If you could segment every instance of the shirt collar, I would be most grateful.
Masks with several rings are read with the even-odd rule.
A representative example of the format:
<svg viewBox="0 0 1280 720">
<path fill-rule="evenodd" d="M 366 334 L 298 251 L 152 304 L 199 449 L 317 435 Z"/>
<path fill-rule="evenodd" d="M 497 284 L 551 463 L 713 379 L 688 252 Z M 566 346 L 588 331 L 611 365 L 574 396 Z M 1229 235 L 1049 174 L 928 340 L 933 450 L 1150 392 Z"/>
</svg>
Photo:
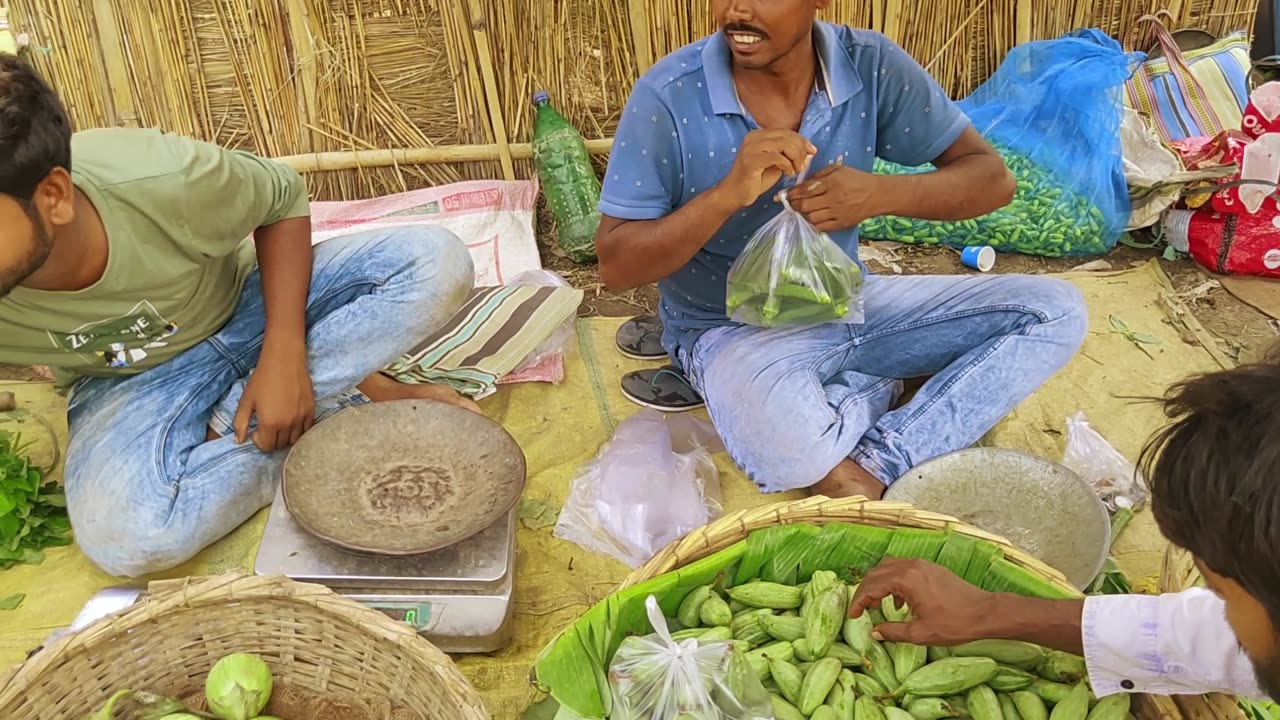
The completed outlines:
<svg viewBox="0 0 1280 720">
<path fill-rule="evenodd" d="M 863 83 L 851 58 L 838 38 L 835 25 L 819 21 L 815 26 L 814 34 L 815 46 L 819 62 L 818 86 L 828 93 L 830 103 L 833 107 L 844 103 L 863 88 Z M 702 50 L 702 62 L 712 109 L 715 114 L 729 114 L 746 115 L 734 83 L 731 68 L 731 54 L 726 40 L 722 32 L 717 31 L 707 41 Z"/>
</svg>

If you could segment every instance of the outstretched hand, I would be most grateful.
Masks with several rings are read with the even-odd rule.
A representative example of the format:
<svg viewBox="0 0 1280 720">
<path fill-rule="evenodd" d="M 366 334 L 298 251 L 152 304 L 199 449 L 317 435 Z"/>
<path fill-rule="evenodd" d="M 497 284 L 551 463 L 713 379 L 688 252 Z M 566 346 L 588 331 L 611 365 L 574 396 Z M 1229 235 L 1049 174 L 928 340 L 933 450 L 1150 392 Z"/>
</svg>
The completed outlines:
<svg viewBox="0 0 1280 720">
<path fill-rule="evenodd" d="M 874 631 L 875 639 L 931 646 L 950 646 L 983 638 L 984 621 L 991 612 L 992 595 L 970 584 L 941 566 L 918 559 L 888 558 L 867 573 L 858 587 L 849 609 L 849 617 L 858 617 L 867 609 L 878 605 L 885 596 L 894 596 L 900 604 L 905 601 L 910 607 L 913 618 L 907 622 L 879 624 Z"/>
</svg>

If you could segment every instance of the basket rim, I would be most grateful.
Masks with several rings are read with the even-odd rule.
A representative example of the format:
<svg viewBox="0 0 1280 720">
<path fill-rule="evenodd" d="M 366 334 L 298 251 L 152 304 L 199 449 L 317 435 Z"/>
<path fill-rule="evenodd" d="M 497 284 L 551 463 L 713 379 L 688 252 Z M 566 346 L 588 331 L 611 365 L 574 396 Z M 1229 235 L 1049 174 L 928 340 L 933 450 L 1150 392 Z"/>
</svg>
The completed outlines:
<svg viewBox="0 0 1280 720">
<path fill-rule="evenodd" d="M 127 609 L 100 619 L 47 645 L 18 666 L 0 674 L 0 709 L 20 700 L 28 687 L 50 672 L 57 672 L 64 658 L 92 653 L 136 628 L 153 623 L 166 616 L 230 602 L 241 603 L 262 600 L 293 602 L 319 610 L 333 621 L 354 626 L 378 639 L 394 644 L 398 651 L 413 657 L 435 674 L 437 688 L 468 718 L 483 720 L 490 718 L 478 693 L 448 656 L 405 624 L 396 622 L 384 614 L 341 596 L 321 585 L 294 581 L 282 576 L 229 574 L 209 577 L 188 577 L 143 598 Z"/>
<path fill-rule="evenodd" d="M 616 590 L 624 589 L 659 576 L 724 549 L 746 538 L 752 531 L 779 525 L 807 523 L 821 525 L 831 522 L 844 522 L 885 527 L 903 527 L 933 530 L 949 530 L 999 546 L 1007 560 L 1037 575 L 1076 597 L 1084 596 L 1062 573 L 1015 546 L 1006 539 L 944 514 L 919 509 L 907 503 L 881 500 L 874 501 L 862 496 L 835 499 L 824 496 L 813 496 L 800 500 L 786 501 L 726 514 L 667 546 L 624 579 Z"/>
</svg>

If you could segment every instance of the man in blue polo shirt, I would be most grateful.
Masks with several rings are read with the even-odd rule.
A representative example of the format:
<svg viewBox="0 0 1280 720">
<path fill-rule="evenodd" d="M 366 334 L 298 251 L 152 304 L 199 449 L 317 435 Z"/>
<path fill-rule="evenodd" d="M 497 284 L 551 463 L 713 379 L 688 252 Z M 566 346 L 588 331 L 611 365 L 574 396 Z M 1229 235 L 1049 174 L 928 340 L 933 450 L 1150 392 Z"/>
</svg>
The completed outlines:
<svg viewBox="0 0 1280 720">
<path fill-rule="evenodd" d="M 721 31 L 661 59 L 635 86 L 618 128 L 600 205 L 604 217 L 597 240 L 602 280 L 613 289 L 659 282 L 664 348 L 702 396 L 731 456 L 765 492 L 807 488 L 820 495 L 881 497 L 885 487 L 918 463 L 972 444 L 1070 359 L 1084 339 L 1087 314 L 1080 294 L 1064 281 L 1028 276 L 870 276 L 864 287 L 865 323 L 768 330 L 735 324 L 725 316 L 726 273 L 753 233 L 781 210 L 774 196 L 808 169 L 812 172 L 788 194 L 791 204 L 856 260 L 859 222 L 882 215 L 952 221 L 981 216 L 1010 202 L 1015 182 L 1000 158 L 919 64 L 881 34 L 815 21 L 830 0 L 710 0 Z M 875 156 L 904 165 L 934 164 L 936 171 L 907 177 L 870 175 Z M 896 408 L 905 379 L 929 378 L 910 401 Z"/>
</svg>

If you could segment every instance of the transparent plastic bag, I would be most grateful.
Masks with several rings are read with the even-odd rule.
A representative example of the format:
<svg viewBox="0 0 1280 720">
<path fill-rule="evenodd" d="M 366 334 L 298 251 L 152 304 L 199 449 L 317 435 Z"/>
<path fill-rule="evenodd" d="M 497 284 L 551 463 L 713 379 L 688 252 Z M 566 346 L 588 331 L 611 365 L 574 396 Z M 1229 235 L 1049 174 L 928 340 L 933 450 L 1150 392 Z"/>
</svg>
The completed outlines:
<svg viewBox="0 0 1280 720">
<path fill-rule="evenodd" d="M 785 189 L 779 195 L 783 210 L 757 231 L 732 266 L 728 275 L 726 305 L 730 318 L 736 322 L 767 328 L 812 325 L 827 323 L 859 323 L 863 320 L 861 291 L 864 281 L 860 267 L 826 234 L 819 231 L 789 205 Z"/>
<path fill-rule="evenodd" d="M 647 614 L 656 634 L 626 638 L 615 654 L 609 669 L 609 682 L 614 702 L 610 720 L 766 720 L 773 717 L 772 703 L 768 694 L 742 654 L 728 642 L 701 644 L 694 638 L 675 643 L 669 632 L 664 617 L 654 595 L 646 599 Z"/>
<path fill-rule="evenodd" d="M 666 416 L 646 409 L 619 424 L 613 437 L 571 483 L 570 495 L 557 521 L 555 536 L 638 568 L 659 550 L 713 519 L 722 511 L 717 470 L 711 455 L 724 449 L 711 424 L 688 415 Z"/>
<path fill-rule="evenodd" d="M 1121 508 L 1138 508 L 1146 502 L 1148 495 L 1145 481 L 1134 466 L 1102 436 L 1090 426 L 1084 413 L 1080 412 L 1066 420 L 1067 432 L 1067 444 L 1062 464 L 1088 482 L 1111 511 Z"/>
<path fill-rule="evenodd" d="M 512 374 L 519 373 L 537 365 L 549 357 L 557 355 L 564 356 L 577 346 L 575 329 L 576 317 L 567 320 L 523 359 Z M 531 270 L 520 273 L 507 284 L 514 286 L 523 285 L 570 288 L 570 283 L 557 273 L 546 270 Z"/>
<path fill-rule="evenodd" d="M 1094 29 L 1076 31 L 1056 40 L 1027 42 L 1012 49 L 992 76 L 959 104 L 978 131 L 999 151 L 1018 183 L 1011 204 L 976 219 L 954 222 L 938 222 L 896 217 L 875 217 L 860 226 L 862 237 L 916 244 L 943 244 L 955 247 L 989 245 L 1000 251 L 1053 257 L 1101 254 L 1113 248 L 1130 221 L 1131 201 L 1125 179 L 1120 134 L 1124 85 L 1143 56 L 1125 52 L 1119 43 Z M 876 173 L 901 175 L 934 171 L 933 165 L 911 168 L 877 160 L 874 167 Z"/>
</svg>

